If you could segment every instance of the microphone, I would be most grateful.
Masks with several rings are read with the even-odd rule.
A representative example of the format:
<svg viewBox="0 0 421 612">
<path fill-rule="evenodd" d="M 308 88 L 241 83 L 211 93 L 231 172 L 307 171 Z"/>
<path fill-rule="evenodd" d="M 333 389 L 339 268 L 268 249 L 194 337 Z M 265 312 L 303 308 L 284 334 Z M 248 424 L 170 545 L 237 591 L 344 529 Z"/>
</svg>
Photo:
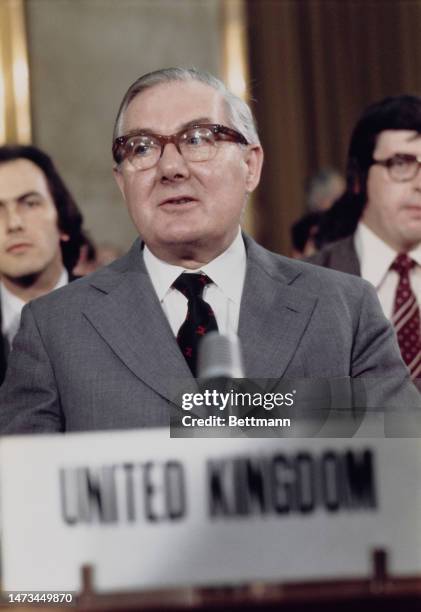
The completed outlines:
<svg viewBox="0 0 421 612">
<path fill-rule="evenodd" d="M 203 337 L 199 346 L 198 357 L 198 377 L 207 380 L 212 379 L 227 379 L 244 378 L 244 371 L 241 347 L 239 339 L 236 334 L 222 335 L 216 331 L 211 331 Z"/>
<path fill-rule="evenodd" d="M 211 331 L 201 338 L 198 345 L 197 368 L 197 378 L 186 382 L 180 397 L 177 401 L 176 409 L 171 414 L 171 437 L 232 437 L 232 429 L 228 422 L 235 408 L 236 389 L 244 381 L 244 371 L 240 343 L 237 335 L 222 335 L 216 331 Z M 184 413 L 193 410 L 194 418 Z M 188 405 L 184 403 L 187 395 Z M 187 385 L 189 393 L 185 393 Z"/>
<path fill-rule="evenodd" d="M 226 335 L 222 335 L 216 331 L 208 333 L 203 337 L 199 346 L 198 357 L 198 369 L 199 387 L 203 393 L 207 391 L 220 397 L 222 396 L 231 398 L 234 391 L 241 381 L 235 379 L 244 379 L 244 372 L 242 356 L 240 344 L 238 336 L 234 334 Z M 216 405 L 211 408 L 212 415 L 232 415 L 234 407 L 231 405 L 232 399 L 222 409 Z"/>
</svg>

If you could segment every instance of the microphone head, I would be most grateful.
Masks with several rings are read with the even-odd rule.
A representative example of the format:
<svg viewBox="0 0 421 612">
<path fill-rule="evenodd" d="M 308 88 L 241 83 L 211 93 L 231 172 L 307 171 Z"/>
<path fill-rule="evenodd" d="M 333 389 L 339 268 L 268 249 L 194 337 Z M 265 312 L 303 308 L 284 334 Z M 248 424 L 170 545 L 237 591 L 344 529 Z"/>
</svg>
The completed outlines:
<svg viewBox="0 0 421 612">
<path fill-rule="evenodd" d="M 244 378 L 244 371 L 240 344 L 238 336 L 234 334 L 228 335 L 222 335 L 216 331 L 208 333 L 203 337 L 199 346 L 198 357 L 198 377 L 206 379 L 221 378 Z"/>
</svg>

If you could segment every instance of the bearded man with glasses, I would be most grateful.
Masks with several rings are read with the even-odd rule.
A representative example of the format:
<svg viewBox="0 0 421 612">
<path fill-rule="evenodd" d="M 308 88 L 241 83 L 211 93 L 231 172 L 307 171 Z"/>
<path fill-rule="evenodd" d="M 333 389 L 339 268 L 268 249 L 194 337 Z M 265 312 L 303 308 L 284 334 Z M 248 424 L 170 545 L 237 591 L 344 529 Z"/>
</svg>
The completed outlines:
<svg viewBox="0 0 421 612">
<path fill-rule="evenodd" d="M 373 288 L 365 281 L 270 253 L 241 232 L 240 223 L 248 197 L 259 183 L 263 154 L 250 108 L 213 76 L 193 69 L 172 68 L 148 74 L 137 80 L 126 93 L 117 116 L 113 139 L 114 175 L 140 237 L 126 256 L 66 289 L 34 302 L 24 310 L 1 400 L 0 429 L 3 433 L 118 429 L 169 425 L 169 409 L 174 401 L 174 380 L 185 380 L 197 375 L 197 349 L 201 337 L 210 331 L 238 335 L 243 349 L 245 376 L 259 379 L 304 378 L 331 380 L 375 378 L 378 382 L 367 395 L 367 405 L 378 407 L 390 399 L 399 406 L 408 375 L 398 351 L 392 328 L 383 316 Z M 411 384 L 403 396 L 420 408 L 419 396 Z"/>
<path fill-rule="evenodd" d="M 387 98 L 368 107 L 356 125 L 351 138 L 347 167 L 347 188 L 345 193 L 327 214 L 320 231 L 322 236 L 329 228 L 335 227 L 336 237 L 345 236 L 326 245 L 309 260 L 323 266 L 359 275 L 373 284 L 376 290 L 385 314 L 393 323 L 403 358 L 417 384 L 421 389 L 421 321 L 420 317 L 421 283 L 421 98 L 408 95 Z"/>
</svg>

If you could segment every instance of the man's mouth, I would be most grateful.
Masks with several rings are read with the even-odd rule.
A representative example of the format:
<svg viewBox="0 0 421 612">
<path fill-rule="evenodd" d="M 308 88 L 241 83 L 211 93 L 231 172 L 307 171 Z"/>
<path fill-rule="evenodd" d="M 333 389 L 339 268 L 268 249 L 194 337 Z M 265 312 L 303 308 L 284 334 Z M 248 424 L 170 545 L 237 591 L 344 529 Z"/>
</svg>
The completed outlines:
<svg viewBox="0 0 421 612">
<path fill-rule="evenodd" d="M 17 243 L 13 244 L 6 248 L 6 252 L 12 254 L 21 252 L 25 251 L 32 246 L 30 243 L 20 242 L 22 243 Z"/>
<path fill-rule="evenodd" d="M 419 216 L 421 216 L 421 204 L 408 204 L 404 206 L 404 209 L 408 212 L 418 217 Z"/>
<path fill-rule="evenodd" d="M 173 205 L 178 206 L 192 203 L 198 201 L 193 198 L 188 196 L 179 196 L 181 197 L 168 198 L 162 202 L 161 202 L 160 206 L 169 205 L 169 206 Z"/>
</svg>

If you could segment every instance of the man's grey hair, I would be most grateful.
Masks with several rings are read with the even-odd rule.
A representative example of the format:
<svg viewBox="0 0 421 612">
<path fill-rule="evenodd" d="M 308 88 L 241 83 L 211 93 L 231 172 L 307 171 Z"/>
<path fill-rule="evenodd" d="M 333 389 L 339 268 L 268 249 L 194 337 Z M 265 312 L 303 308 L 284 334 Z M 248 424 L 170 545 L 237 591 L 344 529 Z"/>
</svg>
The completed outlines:
<svg viewBox="0 0 421 612">
<path fill-rule="evenodd" d="M 242 133 L 250 144 L 260 144 L 255 121 L 251 110 L 247 103 L 237 96 L 229 91 L 223 82 L 211 74 L 205 71 L 198 70 L 194 68 L 171 68 L 163 69 L 148 73 L 140 77 L 130 86 L 125 95 L 120 106 L 114 126 L 113 141 L 118 137 L 122 135 L 122 126 L 124 114 L 132 100 L 144 91 L 157 85 L 170 82 L 179 81 L 187 82 L 190 81 L 196 81 L 201 82 L 211 87 L 221 93 L 226 105 L 228 113 L 228 119 L 231 127 Z"/>
</svg>

